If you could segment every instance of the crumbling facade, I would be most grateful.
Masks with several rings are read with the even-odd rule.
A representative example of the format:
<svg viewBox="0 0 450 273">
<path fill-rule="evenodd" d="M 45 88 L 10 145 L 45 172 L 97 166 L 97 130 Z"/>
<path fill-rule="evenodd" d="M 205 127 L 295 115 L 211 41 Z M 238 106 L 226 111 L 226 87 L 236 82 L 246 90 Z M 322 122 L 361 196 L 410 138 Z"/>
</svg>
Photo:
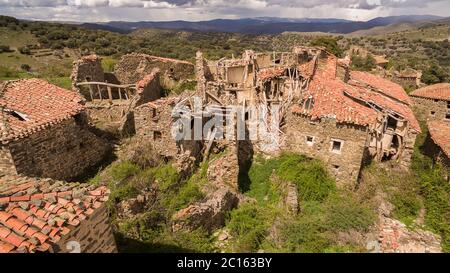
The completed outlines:
<svg viewBox="0 0 450 273">
<path fill-rule="evenodd" d="M 222 109 L 226 115 L 228 105 L 243 105 L 245 110 L 243 114 L 246 128 L 258 127 L 269 124 L 278 124 L 278 126 L 265 126 L 260 138 L 250 142 L 252 149 L 268 153 L 276 153 L 284 150 L 301 153 L 324 161 L 339 183 L 352 185 L 357 179 L 363 162 L 371 160 L 396 160 L 405 166 L 409 164 L 416 136 L 421 129 L 410 108 L 411 101 L 402 87 L 383 78 L 364 72 L 351 72 L 349 69 L 350 59 L 340 60 L 321 48 L 297 47 L 291 52 L 256 53 L 247 50 L 240 59 L 222 59 L 218 61 L 209 61 L 204 59 L 201 53 L 197 53 L 197 93 L 202 94 L 206 105 Z M 252 120 L 251 108 L 256 105 L 263 108 L 263 116 L 259 121 Z"/>
<path fill-rule="evenodd" d="M 181 82 L 194 78 L 194 65 L 186 61 L 160 57 L 143 54 L 133 53 L 132 54 L 124 55 L 116 66 L 114 74 L 116 75 L 119 81 L 125 84 L 131 84 L 136 82 L 141 79 L 146 75 L 152 72 L 156 68 L 161 71 L 161 84 L 164 88 L 171 89 Z"/>
<path fill-rule="evenodd" d="M 0 173 L 19 174 L 68 180 L 78 177 L 101 162 L 110 150 L 109 145 L 92 132 L 91 128 L 87 123 L 87 117 L 82 102 L 82 98 L 77 93 L 60 88 L 39 79 L 28 79 L 8 82 L 4 84 L 0 92 L 0 127 L 1 131 L 0 158 Z"/>
<path fill-rule="evenodd" d="M 118 252 L 109 220 L 107 208 L 105 203 L 108 199 L 109 191 L 105 186 L 94 186 L 86 184 L 70 183 L 48 179 L 33 178 L 14 175 L 12 176 L 1 174 L 0 179 L 0 253 L 34 253 L 39 252 L 62 253 L 111 253 Z"/>
<path fill-rule="evenodd" d="M 176 105 L 182 100 L 182 97 L 166 97 L 158 100 L 146 103 L 136 108 L 134 112 L 134 119 L 136 134 L 138 137 L 142 137 L 146 141 L 151 141 L 156 151 L 161 155 L 172 160 L 178 158 L 178 155 L 188 152 L 194 157 L 199 158 L 199 154 L 202 148 L 202 142 L 194 140 L 193 134 L 190 139 L 176 139 L 176 128 L 185 124 L 191 124 L 195 121 L 191 120 L 192 119 L 182 122 L 180 122 L 176 125 L 177 120 L 181 121 L 180 118 L 175 109 Z"/>
<path fill-rule="evenodd" d="M 419 114 L 419 118 L 422 120 L 437 120 L 441 121 L 444 120 L 450 121 L 450 83 L 440 83 L 415 90 L 412 92 L 410 94 L 414 102 L 414 106 L 416 107 Z"/>
<path fill-rule="evenodd" d="M 109 73 L 104 73 L 101 64 L 101 59 L 94 55 L 84 57 L 74 63 L 73 72 L 71 77 L 73 82 L 73 88 L 83 96 L 85 100 L 85 105 L 89 116 L 92 122 L 98 127 L 109 132 L 120 136 L 132 134 L 134 131 L 133 119 L 132 117 L 134 108 L 146 102 L 155 100 L 161 97 L 160 75 L 160 71 L 155 67 L 146 74 L 143 73 L 137 80 L 129 84 L 121 82 L 115 74 Z"/>
</svg>

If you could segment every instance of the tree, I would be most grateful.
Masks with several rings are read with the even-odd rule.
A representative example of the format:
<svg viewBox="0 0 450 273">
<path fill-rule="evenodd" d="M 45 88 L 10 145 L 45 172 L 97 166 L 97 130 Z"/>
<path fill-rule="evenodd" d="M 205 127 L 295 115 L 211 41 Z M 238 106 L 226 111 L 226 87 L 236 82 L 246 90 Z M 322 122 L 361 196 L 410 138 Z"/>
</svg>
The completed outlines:
<svg viewBox="0 0 450 273">
<path fill-rule="evenodd" d="M 351 62 L 352 68 L 356 70 L 369 71 L 375 68 L 376 64 L 376 60 L 374 58 L 371 54 L 367 54 L 367 55 L 365 58 L 355 54 L 351 56 Z"/>
<path fill-rule="evenodd" d="M 342 57 L 343 53 L 343 51 L 338 44 L 336 39 L 332 37 L 327 36 L 325 37 L 321 37 L 317 38 L 310 43 L 313 46 L 319 46 L 324 47 L 329 51 L 338 57 Z"/>
<path fill-rule="evenodd" d="M 449 71 L 447 69 L 447 71 L 441 67 L 435 62 L 433 62 L 423 73 L 421 80 L 425 83 L 428 84 L 432 84 L 449 81 L 450 79 Z"/>
<path fill-rule="evenodd" d="M 1 45 L 0 43 L 0 53 L 7 52 L 11 52 L 14 50 L 11 50 L 9 46 L 5 45 Z"/>
<path fill-rule="evenodd" d="M 21 67 L 22 70 L 29 72 L 31 69 L 30 65 L 26 64 L 22 64 Z"/>
<path fill-rule="evenodd" d="M 26 55 L 31 55 L 31 51 L 29 47 L 25 46 L 24 47 L 20 47 L 19 50 L 20 53 Z"/>
</svg>

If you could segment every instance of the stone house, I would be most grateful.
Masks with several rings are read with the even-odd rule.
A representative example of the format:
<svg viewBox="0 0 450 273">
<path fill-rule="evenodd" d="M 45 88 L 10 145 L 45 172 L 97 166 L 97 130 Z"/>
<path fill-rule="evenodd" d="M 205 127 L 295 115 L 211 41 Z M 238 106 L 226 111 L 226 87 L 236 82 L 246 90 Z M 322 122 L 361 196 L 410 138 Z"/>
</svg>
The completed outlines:
<svg viewBox="0 0 450 273">
<path fill-rule="evenodd" d="M 278 118 L 279 128 L 267 128 L 267 134 L 257 140 L 251 140 L 251 148 L 266 153 L 276 153 L 282 151 L 298 152 L 314 158 L 321 158 L 341 185 L 351 185 L 356 182 L 363 164 L 371 160 L 395 160 L 405 167 L 409 165 L 416 136 L 420 131 L 420 127 L 410 108 L 411 100 L 401 86 L 383 78 L 365 72 L 349 71 L 350 60 L 337 58 L 322 48 L 297 47 L 290 52 L 255 53 L 247 50 L 240 59 L 222 59 L 218 61 L 205 60 L 201 53 L 197 53 L 197 93 L 203 94 L 205 103 L 215 104 L 222 108 L 228 105 L 245 105 L 248 109 L 253 105 L 262 105 L 266 110 L 279 109 L 277 113 L 271 115 L 271 119 Z M 245 111 L 247 126 L 251 127 L 252 120 L 247 120 L 248 110 Z M 267 149 L 267 140 L 276 144 Z M 280 139 L 276 140 L 276 135 L 281 135 Z"/>
<path fill-rule="evenodd" d="M 39 252 L 62 253 L 111 253 L 118 252 L 109 220 L 108 211 L 105 203 L 108 199 L 109 191 L 106 187 L 75 183 L 68 183 L 49 179 L 33 178 L 14 175 L 1 175 L 0 176 L 0 253 L 35 253 Z"/>
<path fill-rule="evenodd" d="M 430 120 L 427 123 L 428 130 L 428 134 L 424 145 L 424 149 L 427 154 L 433 158 L 434 162 L 441 165 L 444 169 L 444 175 L 448 182 L 450 179 L 450 121 Z"/>
<path fill-rule="evenodd" d="M 194 141 L 193 136 L 192 136 L 191 140 L 176 140 L 174 130 L 184 124 L 189 124 L 190 127 L 193 122 L 194 121 L 190 119 L 182 123 L 180 114 L 175 111 L 175 107 L 182 97 L 166 97 L 154 101 L 143 104 L 136 108 L 134 112 L 134 120 L 136 135 L 143 138 L 146 141 L 150 141 L 157 152 L 161 155 L 169 159 L 173 159 L 178 157 L 178 155 L 183 154 L 188 151 L 193 156 L 198 158 L 202 145 L 200 141 Z"/>
<path fill-rule="evenodd" d="M 1 131 L 0 140 L 0 173 L 19 174 L 68 180 L 78 177 L 101 162 L 110 149 L 109 145 L 96 135 L 88 124 L 85 109 L 82 103 L 83 98 L 75 92 L 63 89 L 38 78 L 6 82 L 0 89 L 0 127 Z"/>
<path fill-rule="evenodd" d="M 146 102 L 155 100 L 161 97 L 162 90 L 160 84 L 160 71 L 155 67 L 146 74 L 142 73 L 135 82 L 127 83 L 121 82 L 118 78 L 116 74 L 104 72 L 101 64 L 101 58 L 95 55 L 90 56 L 86 56 L 75 62 L 72 74 L 73 88 L 83 96 L 85 100 L 85 105 L 90 121 L 99 128 L 112 134 L 120 136 L 132 134 L 134 130 L 132 121 L 133 109 L 138 106 Z"/>
<path fill-rule="evenodd" d="M 419 118 L 422 120 L 450 120 L 450 83 L 440 83 L 438 84 L 432 85 L 417 89 L 410 93 L 410 95 L 414 101 L 414 105 L 417 109 L 419 113 Z"/>
<path fill-rule="evenodd" d="M 422 84 L 421 82 L 422 72 L 411 68 L 407 68 L 407 69 L 400 71 L 394 71 L 392 77 L 391 75 L 391 80 L 398 84 L 399 84 L 406 88 L 414 89 L 418 88 L 423 85 Z"/>
</svg>

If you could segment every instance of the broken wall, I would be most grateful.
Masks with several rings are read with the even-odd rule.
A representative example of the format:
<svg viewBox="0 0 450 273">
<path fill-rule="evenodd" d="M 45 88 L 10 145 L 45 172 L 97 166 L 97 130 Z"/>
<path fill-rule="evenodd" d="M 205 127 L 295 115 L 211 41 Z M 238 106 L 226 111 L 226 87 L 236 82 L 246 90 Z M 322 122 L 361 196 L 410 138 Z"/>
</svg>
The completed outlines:
<svg viewBox="0 0 450 273">
<path fill-rule="evenodd" d="M 86 56 L 74 62 L 73 67 L 71 78 L 73 90 L 79 90 L 75 83 L 88 81 L 91 82 L 105 82 L 105 75 L 102 66 L 101 62 L 101 58 L 95 55 L 89 55 L 91 56 Z"/>
<path fill-rule="evenodd" d="M 135 83 L 144 77 L 145 75 L 149 74 L 156 68 L 160 69 L 161 73 L 161 84 L 167 88 L 171 88 L 179 82 L 183 80 L 194 78 L 194 65 L 188 62 L 179 60 L 152 56 L 144 54 L 132 53 L 133 54 L 124 55 L 116 66 L 114 73 L 120 82 L 124 84 L 131 84 Z"/>
<path fill-rule="evenodd" d="M 137 136 L 152 142 L 154 147 L 161 155 L 172 158 L 176 158 L 179 153 L 183 153 L 186 151 L 190 151 L 192 156 L 198 158 L 201 148 L 201 141 L 190 140 L 176 141 L 172 135 L 172 128 L 174 125 L 174 121 L 172 117 L 172 112 L 175 105 L 174 98 L 162 98 L 162 99 L 144 104 L 136 108 L 134 112 L 134 123 Z"/>
</svg>

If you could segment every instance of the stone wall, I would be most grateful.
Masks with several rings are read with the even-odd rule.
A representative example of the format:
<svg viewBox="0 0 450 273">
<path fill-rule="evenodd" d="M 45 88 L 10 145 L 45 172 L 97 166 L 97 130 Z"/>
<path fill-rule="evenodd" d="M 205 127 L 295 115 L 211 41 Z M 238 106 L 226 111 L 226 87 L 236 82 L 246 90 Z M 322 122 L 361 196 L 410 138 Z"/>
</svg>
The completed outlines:
<svg viewBox="0 0 450 273">
<path fill-rule="evenodd" d="M 74 85 L 79 82 L 89 81 L 94 82 L 105 82 L 105 77 L 104 72 L 101 63 L 101 58 L 95 55 L 86 56 L 74 62 L 71 78 L 74 90 L 78 90 L 78 88 Z"/>
<path fill-rule="evenodd" d="M 141 137 L 150 141 L 152 141 L 154 146 L 159 153 L 169 157 L 173 157 L 177 155 L 179 151 L 176 142 L 173 138 L 171 132 L 171 128 L 173 124 L 172 117 L 172 107 L 169 102 L 158 105 L 154 105 L 146 104 L 136 108 L 134 112 L 134 118 L 136 134 Z"/>
<path fill-rule="evenodd" d="M 428 134 L 424 143 L 423 149 L 425 153 L 426 154 L 432 158 L 433 158 L 434 162 L 441 165 L 443 168 L 443 172 L 444 178 L 448 181 L 450 181 L 450 158 L 442 151 L 441 147 L 436 144 L 431 137 L 430 134 Z"/>
<path fill-rule="evenodd" d="M 183 153 L 189 150 L 193 157 L 198 158 L 202 147 L 201 141 L 189 140 L 176 141 L 172 134 L 172 129 L 174 125 L 174 120 L 172 117 L 172 111 L 175 104 L 172 98 L 165 98 L 142 105 L 138 107 L 134 110 L 134 125 L 137 136 L 152 142 L 155 149 L 160 155 L 171 158 L 175 158 L 179 153 Z"/>
<path fill-rule="evenodd" d="M 367 137 L 367 132 L 365 127 L 351 125 L 339 124 L 332 120 L 323 119 L 319 121 L 312 122 L 309 118 L 292 114 L 288 114 L 286 123 L 287 127 L 285 145 L 286 150 L 302 154 L 314 158 L 320 159 L 325 162 L 330 174 L 335 177 L 339 185 L 343 185 L 354 186 L 358 178 L 362 163 Z M 332 151 L 333 145 L 333 141 L 341 141 L 341 148 L 340 152 L 336 152 Z"/>
<path fill-rule="evenodd" d="M 111 226 L 109 220 L 108 211 L 106 205 L 102 204 L 98 209 L 94 210 L 93 214 L 89 215 L 85 220 L 81 221 L 81 224 L 74 229 L 60 240 L 56 245 L 52 245 L 52 252 L 59 253 L 69 253 L 73 251 L 78 251 L 72 249 L 71 246 L 75 244 L 79 244 L 81 253 L 117 253 L 117 248 Z"/>
<path fill-rule="evenodd" d="M 101 139 L 89 131 L 85 123 L 80 121 L 81 117 L 77 115 L 75 118 L 69 119 L 43 130 L 38 131 L 27 137 L 10 143 L 7 146 L 11 153 L 18 174 L 22 174 L 30 176 L 46 177 L 61 180 L 70 180 L 81 175 L 90 168 L 100 163 L 109 150 L 109 146 Z"/>
<path fill-rule="evenodd" d="M 414 151 L 414 147 L 416 139 L 418 133 L 414 130 L 410 129 L 407 132 L 407 133 L 403 139 L 404 143 L 404 148 L 401 154 L 398 159 L 400 163 L 404 168 L 409 169 Z"/>
<path fill-rule="evenodd" d="M 107 132 L 114 134 L 120 134 L 119 129 L 121 126 L 121 122 L 123 118 L 129 110 L 130 106 L 130 101 L 125 101 L 121 104 L 111 104 L 107 103 L 101 104 L 95 103 L 97 104 L 87 103 L 86 106 L 86 111 L 89 117 L 91 122 L 97 127 Z"/>
<path fill-rule="evenodd" d="M 141 79 L 146 75 L 151 73 L 155 68 L 159 68 L 161 71 L 161 82 L 165 88 L 172 88 L 166 85 L 171 85 L 182 80 L 189 79 L 194 77 L 194 65 L 188 62 L 179 60 L 157 57 L 144 54 L 131 53 L 133 54 L 124 55 L 115 67 L 115 74 L 121 83 L 126 84 L 130 84 L 135 83 Z"/>
<path fill-rule="evenodd" d="M 162 91 L 160 81 L 160 70 L 155 68 L 152 72 L 144 77 L 136 83 L 137 93 L 138 98 L 135 101 L 134 107 L 139 106 L 147 102 L 156 100 L 161 98 Z"/>
<path fill-rule="evenodd" d="M 17 173 L 11 154 L 7 146 L 4 146 L 0 145 L 0 173 L 3 174 L 15 174 Z"/>
<path fill-rule="evenodd" d="M 418 119 L 423 121 L 428 120 L 444 120 L 447 112 L 447 105 L 447 101 L 422 98 L 415 97 L 411 97 L 414 103 L 414 107 L 418 110 L 416 111 Z"/>
</svg>

